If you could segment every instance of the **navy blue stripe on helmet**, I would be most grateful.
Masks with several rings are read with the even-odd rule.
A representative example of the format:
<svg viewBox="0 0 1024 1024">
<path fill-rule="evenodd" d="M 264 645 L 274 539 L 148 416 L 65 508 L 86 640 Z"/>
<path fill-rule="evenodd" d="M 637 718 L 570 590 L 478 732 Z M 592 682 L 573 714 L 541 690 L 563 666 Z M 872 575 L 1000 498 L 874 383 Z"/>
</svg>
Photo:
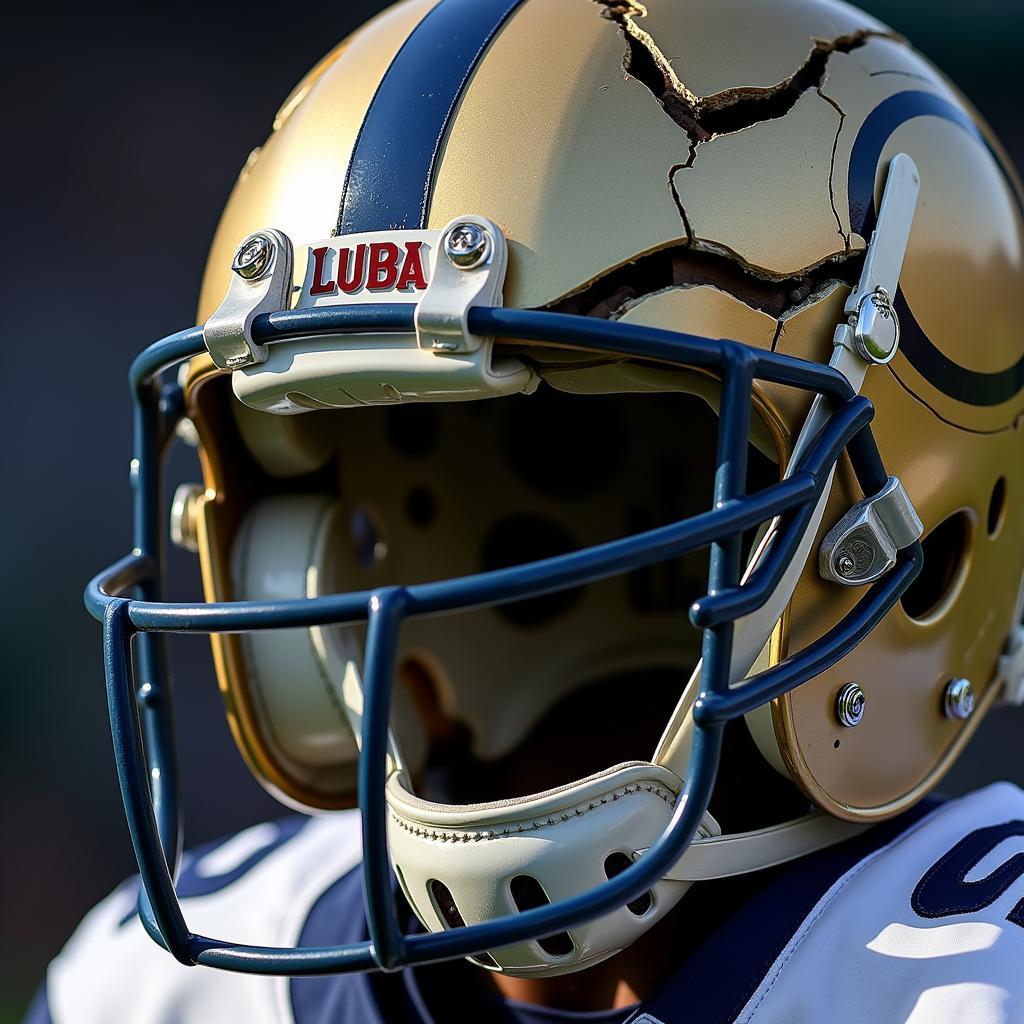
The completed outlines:
<svg viewBox="0 0 1024 1024">
<path fill-rule="evenodd" d="M 853 146 L 849 171 L 850 224 L 866 240 L 874 229 L 877 218 L 874 194 L 876 174 L 884 147 L 897 128 L 908 121 L 921 116 L 935 116 L 958 126 L 980 145 L 988 149 L 1001 172 L 1024 220 L 1024 199 L 1003 160 L 988 144 L 974 120 L 961 108 L 943 97 L 924 91 L 912 90 L 895 94 L 878 105 L 866 119 Z M 914 315 L 901 288 L 894 299 L 902 330 L 900 350 L 916 370 L 935 387 L 954 400 L 978 407 L 992 407 L 1012 399 L 1024 386 L 1024 355 L 1012 366 L 993 373 L 974 371 L 953 361 L 932 342 Z"/>
<path fill-rule="evenodd" d="M 337 225 L 337 234 L 424 227 L 438 155 L 462 90 L 483 54 L 505 21 L 525 0 L 440 0 L 409 35 L 379 84 L 355 142 L 343 190 Z"/>
</svg>

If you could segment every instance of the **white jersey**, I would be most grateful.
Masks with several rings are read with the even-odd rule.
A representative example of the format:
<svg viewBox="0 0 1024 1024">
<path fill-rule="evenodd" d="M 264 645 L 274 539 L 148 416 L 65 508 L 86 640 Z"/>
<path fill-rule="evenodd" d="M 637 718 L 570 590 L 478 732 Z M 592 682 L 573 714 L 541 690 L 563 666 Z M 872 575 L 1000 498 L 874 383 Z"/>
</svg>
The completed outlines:
<svg viewBox="0 0 1024 1024">
<path fill-rule="evenodd" d="M 605 1015 L 579 1014 L 579 1020 L 644 1024 L 725 1024 L 890 1024 L 991 1024 L 1024 1023 L 1024 792 L 1003 782 L 793 864 L 711 937 L 642 1008 Z M 181 966 L 147 937 L 134 913 L 137 884 L 127 883 L 89 914 L 48 972 L 45 1000 L 29 1020 L 68 1024 L 183 1024 L 239 1021 L 249 1024 L 411 1024 L 468 1020 L 573 1021 L 578 1015 L 511 1004 L 486 1008 L 478 989 L 478 969 L 463 963 L 387 976 L 340 976 L 322 979 L 263 978 Z M 357 941 L 363 932 L 357 815 L 343 813 L 256 827 L 186 861 L 181 884 L 185 917 L 192 929 L 217 938 L 280 946 Z M 437 971 L 448 971 L 441 986 L 430 981 Z"/>
<path fill-rule="evenodd" d="M 737 1020 L 743 1022 L 829 1021 L 833 1022 L 904 1021 L 916 1024 L 999 1024 L 1024 1021 L 1024 794 L 1015 787 L 999 784 L 944 807 L 886 847 L 861 861 L 830 888 L 782 951 Z"/>
</svg>

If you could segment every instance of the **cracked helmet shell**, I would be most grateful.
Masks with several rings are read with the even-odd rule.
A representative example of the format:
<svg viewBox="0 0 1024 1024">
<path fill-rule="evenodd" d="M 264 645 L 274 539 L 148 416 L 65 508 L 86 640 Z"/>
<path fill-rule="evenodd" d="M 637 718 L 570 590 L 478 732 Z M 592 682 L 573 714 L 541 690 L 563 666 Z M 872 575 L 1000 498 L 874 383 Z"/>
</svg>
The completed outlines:
<svg viewBox="0 0 1024 1024">
<path fill-rule="evenodd" d="M 528 308 L 555 306 L 637 260 L 657 252 L 714 257 L 730 269 L 703 280 L 699 259 L 649 295 L 635 295 L 612 314 L 631 321 L 744 342 L 827 363 L 838 309 L 870 236 L 870 207 L 879 203 L 887 159 L 906 150 L 921 169 L 922 197 L 904 269 L 905 347 L 892 363 L 871 375 L 865 392 L 877 406 L 875 433 L 884 462 L 904 482 L 929 535 L 959 515 L 965 536 L 943 594 L 915 618 L 898 605 L 863 644 L 830 670 L 752 718 L 750 725 L 768 761 L 792 776 L 816 804 L 842 818 L 871 819 L 897 814 L 936 784 L 996 698 L 995 669 L 1016 608 L 1024 551 L 1019 505 L 1024 490 L 1024 348 L 1015 301 L 1024 283 L 1024 223 L 1019 182 L 986 125 L 944 77 L 888 28 L 846 4 L 812 0 L 770 6 L 750 0 L 696 0 L 685 5 L 653 2 L 627 19 L 647 32 L 689 94 L 698 126 L 701 106 L 758 100 L 756 119 L 698 142 L 640 74 L 624 73 L 629 28 L 591 0 L 525 0 L 498 33 L 467 83 L 440 150 L 428 210 L 430 228 L 470 210 L 498 223 L 510 239 L 505 305 Z M 202 288 L 201 321 L 223 297 L 237 239 L 268 224 L 285 231 L 299 247 L 333 233 L 345 165 L 377 82 L 432 2 L 411 0 L 386 11 L 325 59 L 282 108 L 270 139 L 248 160 L 218 228 Z M 769 653 L 774 661 L 814 640 L 850 610 L 858 595 L 822 581 L 809 565 Z M 758 398 L 783 462 L 806 413 L 807 397 L 765 387 Z M 247 498 L 235 492 L 209 527 L 203 555 L 209 595 L 223 597 L 224 551 Z M 230 470 L 218 445 L 217 411 L 202 411 L 201 387 L 192 388 L 197 418 L 204 423 L 206 485 L 216 494 Z M 219 673 L 241 736 L 251 715 L 232 663 L 231 638 L 217 638 Z M 973 680 L 980 710 L 965 723 L 941 714 L 943 687 L 956 676 Z M 836 692 L 851 679 L 862 682 L 869 708 L 858 729 L 842 729 L 833 712 Z M 829 53 L 820 78 L 789 88 L 820 44 L 861 34 L 857 45 Z M 822 536 L 860 495 L 845 464 L 822 527 Z M 796 296 L 780 310 L 744 301 L 751 279 Z M 283 420 L 280 452 L 307 455 L 312 443 L 300 424 Z M 989 531 L 988 508 L 1001 479 L 1011 513 Z M 272 757 L 258 756 L 259 772 L 288 794 L 289 784 Z M 192 374 L 196 386 L 214 376 L 200 361 Z M 877 158 L 866 178 L 861 165 L 877 140 Z M 786 89 L 788 98 L 774 114 L 770 95 Z"/>
</svg>

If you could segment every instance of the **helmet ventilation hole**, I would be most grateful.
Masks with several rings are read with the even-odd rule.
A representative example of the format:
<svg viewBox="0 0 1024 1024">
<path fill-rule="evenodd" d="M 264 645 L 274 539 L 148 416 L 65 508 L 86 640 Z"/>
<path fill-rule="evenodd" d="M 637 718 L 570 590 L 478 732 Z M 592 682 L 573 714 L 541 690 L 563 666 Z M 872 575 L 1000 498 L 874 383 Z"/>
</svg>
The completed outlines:
<svg viewBox="0 0 1024 1024">
<path fill-rule="evenodd" d="M 993 538 L 1000 530 L 1003 524 L 1006 510 L 1007 484 L 1005 477 L 1000 477 L 994 486 L 989 505 L 987 523 L 988 535 Z"/>
<path fill-rule="evenodd" d="M 900 602 L 907 616 L 918 621 L 931 618 L 937 614 L 946 600 L 954 591 L 963 574 L 971 531 L 971 522 L 966 512 L 960 511 L 943 521 L 922 541 L 924 564 L 919 575 L 901 597 Z"/>
<path fill-rule="evenodd" d="M 531 515 L 512 515 L 501 519 L 493 526 L 484 540 L 481 553 L 481 569 L 486 572 L 565 554 L 580 547 L 573 537 L 557 523 L 547 518 Z M 498 605 L 493 611 L 509 622 L 524 629 L 544 626 L 573 607 L 582 595 L 581 587 L 554 592 L 525 600 Z"/>
<path fill-rule="evenodd" d="M 503 425 L 503 445 L 507 461 L 515 473 L 532 489 L 546 497 L 563 500 L 577 500 L 597 494 L 611 483 L 626 461 L 626 427 L 622 420 L 622 407 L 609 402 L 602 396 L 573 396 L 569 415 L 564 397 L 545 385 L 526 401 L 510 403 Z"/>
<path fill-rule="evenodd" d="M 436 910 L 449 928 L 459 928 L 465 926 L 465 922 L 448 887 L 436 879 L 429 879 L 428 884 L 428 891 Z M 482 952 L 473 955 L 471 959 L 486 967 L 494 969 L 500 969 L 498 965 L 488 953 Z"/>
<path fill-rule="evenodd" d="M 387 428 L 388 438 L 393 448 L 403 456 L 410 459 L 420 459 L 429 456 L 436 450 L 439 438 L 440 426 L 437 410 L 428 403 L 414 403 L 402 405 L 389 409 Z"/>
<path fill-rule="evenodd" d="M 510 893 L 517 909 L 521 912 L 548 905 L 550 901 L 539 882 L 531 876 L 519 875 L 512 878 L 510 884 Z M 564 932 L 538 939 L 538 946 L 551 957 L 564 957 L 570 955 L 575 948 L 569 933 Z"/>
<path fill-rule="evenodd" d="M 449 928 L 460 928 L 465 926 L 465 922 L 448 887 L 436 879 L 430 879 L 428 883 L 429 893 L 437 911 Z"/>
<path fill-rule="evenodd" d="M 432 524 L 435 519 L 437 511 L 437 502 L 434 492 L 426 486 L 416 486 L 408 494 L 406 500 L 406 513 L 409 520 L 415 526 L 424 528 Z"/>
<path fill-rule="evenodd" d="M 607 879 L 612 879 L 631 866 L 633 860 L 625 853 L 620 851 L 608 855 L 604 862 L 604 868 Z M 627 904 L 626 907 L 634 916 L 641 917 L 647 914 L 653 906 L 653 894 L 648 891 Z"/>
</svg>

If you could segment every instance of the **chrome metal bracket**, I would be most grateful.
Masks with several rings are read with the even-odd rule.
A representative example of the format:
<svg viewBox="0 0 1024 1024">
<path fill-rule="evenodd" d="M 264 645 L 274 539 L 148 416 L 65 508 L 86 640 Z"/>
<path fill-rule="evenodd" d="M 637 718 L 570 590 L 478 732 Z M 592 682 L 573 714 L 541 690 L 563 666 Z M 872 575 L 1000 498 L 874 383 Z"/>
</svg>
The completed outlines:
<svg viewBox="0 0 1024 1024">
<path fill-rule="evenodd" d="M 923 526 L 901 482 L 891 476 L 884 488 L 877 495 L 860 501 L 848 511 L 826 537 L 819 551 L 819 571 L 823 578 L 847 586 L 859 586 L 875 582 L 896 564 L 897 553 L 920 539 L 923 533 Z"/>
<path fill-rule="evenodd" d="M 442 355 L 475 352 L 485 340 L 471 334 L 468 325 L 469 309 L 474 306 L 501 306 L 508 258 L 506 239 L 500 228 L 487 218 L 472 215 L 455 218 L 442 229 L 432 278 L 416 309 L 415 320 L 417 339 L 420 348 Z"/>
<path fill-rule="evenodd" d="M 845 307 L 853 345 L 858 354 L 869 364 L 886 364 L 892 360 L 898 350 L 900 335 L 899 321 L 893 306 L 916 212 L 920 189 L 920 176 L 914 161 L 906 153 L 899 153 L 891 162 L 876 225 L 867 249 L 860 281 L 848 298 Z"/>
<path fill-rule="evenodd" d="M 888 291 L 879 285 L 873 292 L 861 299 L 857 312 L 851 319 L 855 347 L 862 358 L 879 365 L 887 364 L 894 358 L 898 350 L 900 335 L 900 323 Z"/>
<path fill-rule="evenodd" d="M 274 229 L 265 229 L 249 235 L 238 248 L 231 268 L 233 272 L 225 298 L 206 322 L 203 329 L 204 340 L 214 362 L 219 368 L 234 370 L 265 362 L 268 356 L 267 348 L 255 342 L 251 333 L 251 325 L 257 315 L 289 309 L 293 282 L 294 254 L 292 244 L 286 235 Z"/>
<path fill-rule="evenodd" d="M 865 348 L 864 338 L 875 335 L 875 328 L 867 322 L 869 310 L 883 295 L 895 297 L 917 206 L 921 181 L 915 164 L 907 154 L 897 154 L 890 163 L 877 225 L 869 244 L 859 284 L 846 303 L 846 319 L 837 326 L 829 365 L 846 376 L 854 392 L 860 394 L 869 368 L 879 360 Z M 760 608 L 736 622 L 730 670 L 730 683 L 736 684 L 748 676 L 790 602 L 800 578 L 814 551 L 815 541 L 832 491 L 835 472 L 832 468 L 797 549 L 773 592 Z M 702 664 L 698 662 L 656 750 L 655 761 L 684 776 L 689 759 L 693 701 L 700 688 Z M 832 402 L 823 395 L 816 396 L 791 453 L 787 473 L 794 471 L 832 416 Z M 753 552 L 743 578 L 744 583 L 769 555 L 779 535 L 779 524 L 776 520 Z M 895 564 L 882 557 L 875 579 Z M 831 562 L 823 556 L 820 563 L 826 578 L 831 578 Z M 847 522 L 847 517 L 826 539 L 826 543 L 837 537 Z M 895 555 L 895 541 L 886 535 L 889 553 Z M 895 354 L 898 337 L 890 342 L 889 359 Z M 874 549 L 874 532 L 869 525 L 865 529 Z M 842 578 L 839 582 L 853 584 L 868 581 Z M 855 331 L 863 315 L 860 344 Z M 881 351 L 885 344 L 880 334 L 876 339 Z M 874 318 L 884 320 L 876 308 Z M 847 514 L 852 518 L 856 509 Z"/>
</svg>

